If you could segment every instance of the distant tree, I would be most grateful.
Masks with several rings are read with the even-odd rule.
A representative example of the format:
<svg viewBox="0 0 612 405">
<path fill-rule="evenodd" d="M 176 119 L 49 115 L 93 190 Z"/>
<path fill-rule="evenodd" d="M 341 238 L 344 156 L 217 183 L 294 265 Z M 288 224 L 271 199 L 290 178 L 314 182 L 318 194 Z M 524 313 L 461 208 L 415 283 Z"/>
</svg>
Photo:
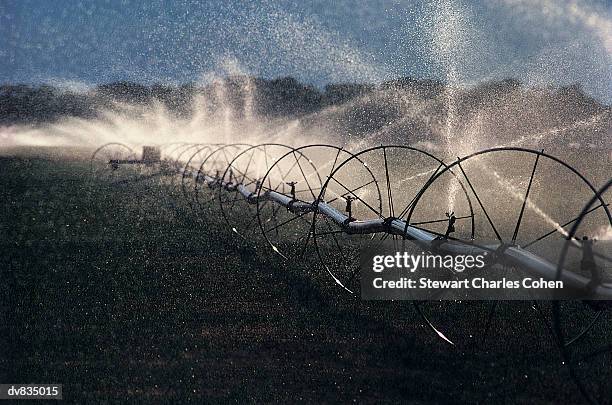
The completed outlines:
<svg viewBox="0 0 612 405">
<path fill-rule="evenodd" d="M 330 84 L 326 86 L 324 95 L 326 104 L 331 105 L 341 104 L 347 102 L 356 97 L 367 94 L 375 90 L 375 86 L 370 84 L 353 84 L 350 83 L 346 84 Z"/>
<path fill-rule="evenodd" d="M 54 121 L 64 116 L 92 117 L 95 113 L 94 102 L 87 94 L 77 94 L 70 92 L 60 91 L 52 86 L 44 85 L 37 87 L 25 85 L 2 85 L 0 89 L 0 122 L 7 124 L 26 123 L 38 123 Z"/>
<path fill-rule="evenodd" d="M 107 97 L 113 100 L 117 101 L 135 103 L 146 103 L 151 101 L 152 92 L 150 87 L 138 83 L 123 81 L 98 85 L 96 89 L 98 94 L 103 97 Z"/>
<path fill-rule="evenodd" d="M 322 94 L 315 87 L 302 84 L 294 78 L 290 77 L 270 80 L 261 80 L 257 81 L 257 96 L 255 105 L 259 114 L 266 116 L 290 116 L 299 115 L 315 111 L 321 108 L 322 104 Z"/>
<path fill-rule="evenodd" d="M 426 112 L 430 123 L 441 122 L 447 113 L 446 97 L 441 97 L 447 86 L 438 80 L 404 77 L 384 82 L 378 85 L 351 83 L 329 84 L 321 91 L 292 77 L 285 77 L 271 80 L 235 74 L 212 84 L 200 87 L 190 82 L 180 86 L 164 84 L 143 85 L 139 83 L 123 81 L 98 85 L 93 91 L 77 93 L 47 85 L 33 86 L 22 84 L 5 84 L 0 86 L 0 124 L 52 122 L 67 116 L 94 117 L 104 108 L 112 108 L 115 101 L 145 105 L 155 102 L 161 103 L 173 114 L 187 117 L 194 113 L 194 108 L 205 108 L 213 111 L 219 108 L 230 108 L 236 117 L 245 112 L 250 99 L 253 114 L 263 117 L 297 117 L 319 111 L 326 107 L 354 102 L 352 108 L 336 111 L 335 128 L 342 132 L 357 134 L 372 133 L 403 117 L 403 124 L 396 128 L 426 132 L 421 121 L 407 117 L 402 109 L 408 104 L 431 100 Z M 496 108 L 515 112 L 514 116 L 504 116 L 504 121 L 512 121 L 515 129 L 537 125 L 563 125 L 579 118 L 585 118 L 611 109 L 591 97 L 577 84 L 559 87 L 535 88 L 524 86 L 517 79 L 490 80 L 467 89 L 460 89 L 455 96 L 458 122 L 469 119 L 473 114 L 488 111 L 493 114 Z M 395 102 L 400 96 L 402 103 Z"/>
</svg>

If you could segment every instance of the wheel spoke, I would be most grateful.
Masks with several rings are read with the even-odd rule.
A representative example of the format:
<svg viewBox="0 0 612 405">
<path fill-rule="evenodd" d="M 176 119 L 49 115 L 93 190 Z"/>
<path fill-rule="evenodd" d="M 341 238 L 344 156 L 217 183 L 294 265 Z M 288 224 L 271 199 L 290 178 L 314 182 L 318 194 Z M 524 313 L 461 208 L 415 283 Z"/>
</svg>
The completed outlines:
<svg viewBox="0 0 612 405">
<path fill-rule="evenodd" d="M 499 241 L 503 243 L 503 241 L 493 222 L 490 217 L 478 195 L 475 190 L 470 180 L 464 170 L 461 164 L 460 159 L 458 159 L 458 165 L 468 184 L 471 190 L 478 202 L 486 217 L 496 236 Z"/>
<path fill-rule="evenodd" d="M 380 218 L 385 218 L 380 214 L 382 213 L 378 212 L 373 208 L 366 202 L 358 196 L 352 192 L 343 184 L 334 178 L 332 177 L 331 179 L 341 186 L 350 194 L 354 195 L 356 199 L 360 201 L 375 214 Z"/>
<path fill-rule="evenodd" d="M 419 196 L 420 190 L 417 193 L 399 215 L 398 218 L 401 218 L 408 213 L 408 211 L 410 208 L 414 203 L 418 196 Z M 444 166 L 441 162 L 427 181 L 424 186 L 425 188 L 429 185 L 440 169 Z"/>
<path fill-rule="evenodd" d="M 448 222 L 448 218 L 444 218 L 446 219 L 430 220 L 431 221 L 416 222 L 409 224 L 411 225 L 420 225 L 433 223 Z M 466 216 L 456 217 L 456 220 L 468 219 L 472 217 L 473 216 L 470 215 Z"/>
<path fill-rule="evenodd" d="M 269 232 L 277 229 L 285 225 L 301 218 L 309 213 L 310 212 L 304 212 L 289 219 L 278 224 L 272 228 L 266 230 L 266 232 Z"/>
<path fill-rule="evenodd" d="M 392 194 L 389 175 L 387 156 L 386 152 L 386 148 L 383 148 L 383 154 L 385 166 L 385 172 L 387 189 L 388 199 L 389 208 L 391 217 L 394 217 L 394 210 Z"/>
<path fill-rule="evenodd" d="M 539 161 L 539 159 L 543 150 L 539 153 L 538 153 L 535 160 L 531 174 L 526 192 L 523 201 L 519 216 L 513 233 L 512 242 L 516 241 L 519 231 L 524 212 L 529 196 L 532 184 L 536 171 L 537 166 Z"/>
<path fill-rule="evenodd" d="M 531 241 L 528 243 L 521 246 L 524 248 L 526 248 L 555 233 L 560 228 L 563 228 L 575 222 L 579 219 L 580 219 L 580 216 L 577 217 L 559 226 L 559 228 L 554 228 L 554 229 Z M 590 213 L 602 207 L 606 207 L 610 205 L 608 204 L 601 204 L 585 212 L 585 216 Z"/>
<path fill-rule="evenodd" d="M 354 193 L 362 188 L 367 186 L 373 183 L 375 183 L 375 180 L 373 180 L 360 186 L 354 189 L 348 191 L 349 193 L 354 195 Z M 331 200 L 327 201 L 327 204 L 329 204 L 337 200 L 342 197 L 336 197 Z"/>
<path fill-rule="evenodd" d="M 315 196 L 311 187 L 309 183 L 301 165 L 297 159 L 296 161 L 297 163 L 301 173 L 303 177 L 305 182 L 308 187 L 313 198 L 313 200 L 316 200 L 317 197 Z M 295 151 L 293 153 L 295 156 Z"/>
</svg>

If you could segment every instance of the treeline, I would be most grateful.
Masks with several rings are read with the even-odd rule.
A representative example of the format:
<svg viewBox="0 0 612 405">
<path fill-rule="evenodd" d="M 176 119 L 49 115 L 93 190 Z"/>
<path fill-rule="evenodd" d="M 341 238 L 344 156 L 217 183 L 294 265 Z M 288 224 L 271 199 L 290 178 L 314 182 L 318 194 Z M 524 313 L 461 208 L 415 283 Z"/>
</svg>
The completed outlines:
<svg viewBox="0 0 612 405">
<path fill-rule="evenodd" d="M 233 76 L 202 87 L 192 83 L 178 86 L 166 85 L 145 85 L 132 82 L 118 82 L 99 85 L 86 91 L 73 91 L 69 89 L 47 85 L 36 86 L 7 84 L 0 86 L 0 125 L 46 123 L 69 117 L 94 118 L 103 110 L 117 108 L 117 103 L 144 105 L 160 103 L 170 112 L 179 116 L 190 116 L 195 108 L 205 108 L 214 111 L 223 108 L 230 108 L 235 116 L 247 114 L 266 118 L 295 117 L 323 110 L 329 106 L 342 106 L 356 99 L 357 108 L 352 112 L 367 120 L 367 126 L 371 129 L 401 113 L 401 104 L 388 102 L 388 97 L 406 96 L 418 100 L 438 100 L 436 107 L 443 116 L 445 84 L 441 81 L 404 78 L 385 82 L 377 85 L 365 84 L 331 84 L 322 89 L 302 83 L 291 77 L 268 80 L 243 76 Z M 583 92 L 579 85 L 556 88 L 535 89 L 525 86 L 516 80 L 508 79 L 483 83 L 474 87 L 455 91 L 458 114 L 466 114 L 510 94 L 521 99 L 527 104 L 545 101 L 559 109 L 558 113 L 586 115 L 609 109 Z"/>
</svg>

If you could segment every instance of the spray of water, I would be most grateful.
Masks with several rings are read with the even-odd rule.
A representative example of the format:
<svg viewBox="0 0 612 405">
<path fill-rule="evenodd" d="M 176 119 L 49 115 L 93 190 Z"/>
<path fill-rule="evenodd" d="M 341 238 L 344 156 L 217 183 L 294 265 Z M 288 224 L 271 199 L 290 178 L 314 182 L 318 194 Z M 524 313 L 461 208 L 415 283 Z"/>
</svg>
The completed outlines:
<svg viewBox="0 0 612 405">
<path fill-rule="evenodd" d="M 583 129 L 588 128 L 597 124 L 609 116 L 607 113 L 600 113 L 579 121 L 577 121 L 567 126 L 557 127 L 519 137 L 510 143 L 511 146 L 518 146 L 527 143 L 537 144 L 547 138 L 554 137 L 556 138 L 559 135 L 579 129 Z M 607 145 L 599 145 L 603 147 Z"/>
<path fill-rule="evenodd" d="M 524 192 L 522 192 L 508 180 L 503 177 L 495 170 L 490 168 L 486 168 L 488 173 L 490 173 L 497 181 L 502 186 L 503 186 L 511 197 L 521 202 L 525 202 Z M 526 208 L 531 210 L 543 219 L 555 229 L 559 233 L 566 237 L 570 234 L 561 226 L 561 224 L 554 220 L 528 197 L 526 201 Z"/>
<path fill-rule="evenodd" d="M 461 152 L 458 147 L 460 142 L 456 135 L 457 127 L 457 96 L 461 83 L 461 79 L 457 65 L 458 53 L 462 53 L 467 39 L 465 35 L 467 19 L 464 9 L 451 0 L 444 0 L 437 5 L 434 16 L 432 37 L 433 51 L 444 70 L 446 86 L 445 90 L 446 108 L 446 116 L 443 134 L 443 142 L 445 146 L 446 155 L 451 156 Z M 448 193 L 448 206 L 449 212 L 453 211 L 458 190 L 454 182 Z"/>
</svg>

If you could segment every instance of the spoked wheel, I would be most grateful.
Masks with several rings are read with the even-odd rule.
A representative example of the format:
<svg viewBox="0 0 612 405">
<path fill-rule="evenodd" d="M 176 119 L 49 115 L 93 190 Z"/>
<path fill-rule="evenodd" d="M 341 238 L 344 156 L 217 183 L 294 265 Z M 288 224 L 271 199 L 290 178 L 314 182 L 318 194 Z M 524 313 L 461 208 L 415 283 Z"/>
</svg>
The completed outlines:
<svg viewBox="0 0 612 405">
<path fill-rule="evenodd" d="M 191 144 L 185 144 L 177 149 L 173 154 L 172 165 L 174 168 L 175 175 L 172 178 L 171 184 L 173 192 L 178 194 L 180 189 L 182 193 L 182 187 L 184 172 L 183 170 L 187 162 L 194 152 L 195 151 L 204 146 L 205 144 L 193 143 Z"/>
<path fill-rule="evenodd" d="M 162 159 L 168 167 L 173 168 L 176 172 L 181 167 L 176 164 L 178 163 L 177 158 L 180 153 L 194 144 L 183 142 L 179 142 L 175 143 L 171 143 L 163 146 L 161 150 L 162 154 Z"/>
<path fill-rule="evenodd" d="M 90 162 L 90 167 L 92 178 L 98 181 L 113 183 L 127 182 L 136 179 L 140 176 L 140 165 L 122 164 L 121 161 L 132 160 L 138 159 L 137 155 L 132 148 L 120 143 L 108 143 L 96 149 L 92 155 Z"/>
<path fill-rule="evenodd" d="M 161 153 L 162 161 L 168 165 L 174 159 L 170 157 L 173 155 L 173 151 L 183 145 L 187 145 L 189 143 L 183 142 L 173 142 L 169 143 L 166 143 L 159 145 L 160 153 Z"/>
<path fill-rule="evenodd" d="M 209 215 L 218 212 L 216 201 L 217 196 L 216 191 L 220 184 L 220 179 L 222 174 L 229 165 L 235 156 L 245 149 L 252 145 L 236 143 L 237 144 L 229 144 L 218 147 L 211 152 L 202 162 L 199 167 L 195 176 L 195 185 L 194 189 L 195 201 L 198 212 Z"/>
<path fill-rule="evenodd" d="M 470 198 L 474 203 L 474 224 L 457 221 L 454 232 L 448 237 L 463 243 L 484 246 L 517 246 L 546 260 L 555 265 L 559 260 L 560 245 L 567 234 L 566 228 L 576 221 L 586 197 L 596 195 L 597 191 L 585 177 L 568 164 L 541 151 L 521 148 L 505 147 L 481 151 L 459 159 L 441 170 L 431 178 L 417 197 L 407 216 L 409 224 L 439 235 L 443 231 L 439 223 L 428 223 L 419 219 L 420 212 L 449 210 L 457 212 L 457 198 L 460 182 L 464 183 Z M 481 344 L 496 324 L 502 311 L 514 311 L 518 303 L 479 301 L 444 301 L 440 302 L 422 302 L 415 304 L 426 323 L 436 334 L 449 343 L 463 345 Z M 542 324 L 551 326 L 546 303 L 532 301 L 533 314 L 538 317 Z M 494 270 L 512 277 L 523 273 L 522 269 L 495 266 Z M 607 207 L 602 207 L 599 219 L 608 223 L 610 217 Z M 582 321 L 582 329 L 589 327 L 592 319 Z M 582 332 L 576 331 L 569 340 L 576 337 Z M 486 278 L 487 266 L 481 275 Z"/>
<path fill-rule="evenodd" d="M 349 152 L 337 146 L 322 144 L 317 144 L 297 148 L 286 153 L 269 168 L 261 180 L 262 186 L 258 189 L 257 208 L 257 221 L 259 230 L 274 253 L 287 260 L 300 261 L 310 252 L 314 253 L 314 242 L 312 226 L 315 202 L 320 194 L 323 180 L 332 173 L 339 164 L 353 155 Z M 278 193 L 290 198 L 292 202 L 289 209 L 279 208 L 266 197 L 272 192 Z"/>
<path fill-rule="evenodd" d="M 564 361 L 580 391 L 590 404 L 612 404 L 612 337 L 609 332 L 612 322 L 612 225 L 602 213 L 607 206 L 603 201 L 609 201 L 612 197 L 612 179 L 586 205 L 572 225 L 562 249 L 558 267 L 557 279 L 563 279 L 564 272 L 573 272 L 589 280 L 588 288 L 594 291 L 599 288 L 611 297 L 607 300 L 581 301 L 555 301 L 552 308 L 553 318 L 553 326 Z M 604 222 L 597 221 L 603 216 Z"/>
<path fill-rule="evenodd" d="M 164 158 L 173 161 L 175 161 L 177 157 L 181 152 L 185 148 L 193 145 L 193 143 L 185 142 L 177 142 L 173 143 L 165 144 L 161 151 Z"/>
<path fill-rule="evenodd" d="M 161 169 L 166 176 L 164 178 L 164 184 L 170 187 L 173 192 L 181 177 L 181 170 L 184 164 L 185 163 L 180 161 L 185 158 L 185 153 L 188 151 L 193 149 L 196 144 L 184 142 L 178 142 L 165 145 L 162 150 L 162 154 Z"/>
<path fill-rule="evenodd" d="M 255 247 L 258 246 L 256 242 L 260 237 L 257 219 L 257 212 L 256 195 L 259 189 L 267 190 L 273 188 L 278 189 L 283 181 L 282 173 L 275 171 L 278 176 L 273 180 L 278 182 L 272 183 L 271 176 L 264 180 L 264 175 L 273 167 L 280 157 L 294 150 L 290 146 L 273 143 L 251 146 L 238 154 L 230 163 L 220 178 L 225 186 L 217 189 L 218 202 L 225 222 L 232 231 Z M 280 205 L 270 203 L 271 212 L 278 212 L 284 210 Z M 243 195 L 248 191 L 249 200 Z"/>
<path fill-rule="evenodd" d="M 403 243 L 400 237 L 385 232 L 375 233 L 350 234 L 346 232 L 348 222 L 369 220 L 389 221 L 394 218 L 401 219 L 405 218 L 418 193 L 430 177 L 444 166 L 443 162 L 427 152 L 407 146 L 379 146 L 362 151 L 350 157 L 336 167 L 324 184 L 316 203 L 318 209 L 328 205 L 350 217 L 343 223 L 320 214 L 314 215 L 312 228 L 316 251 L 322 264 L 336 283 L 349 292 L 359 294 L 361 278 L 359 272 L 360 249 L 368 248 L 375 249 L 382 246 L 386 240 L 400 248 Z"/>
<path fill-rule="evenodd" d="M 186 200 L 191 209 L 195 209 L 196 205 L 195 195 L 196 185 L 196 179 L 199 168 L 207 157 L 215 150 L 219 148 L 219 145 L 215 144 L 207 144 L 205 145 L 199 145 L 197 149 L 189 156 L 180 173 L 181 183 L 181 189 L 183 198 Z"/>
<path fill-rule="evenodd" d="M 188 144 L 185 142 L 173 142 L 169 143 L 166 143 L 159 146 L 163 158 L 167 158 L 171 155 L 173 150 L 183 145 Z"/>
</svg>

